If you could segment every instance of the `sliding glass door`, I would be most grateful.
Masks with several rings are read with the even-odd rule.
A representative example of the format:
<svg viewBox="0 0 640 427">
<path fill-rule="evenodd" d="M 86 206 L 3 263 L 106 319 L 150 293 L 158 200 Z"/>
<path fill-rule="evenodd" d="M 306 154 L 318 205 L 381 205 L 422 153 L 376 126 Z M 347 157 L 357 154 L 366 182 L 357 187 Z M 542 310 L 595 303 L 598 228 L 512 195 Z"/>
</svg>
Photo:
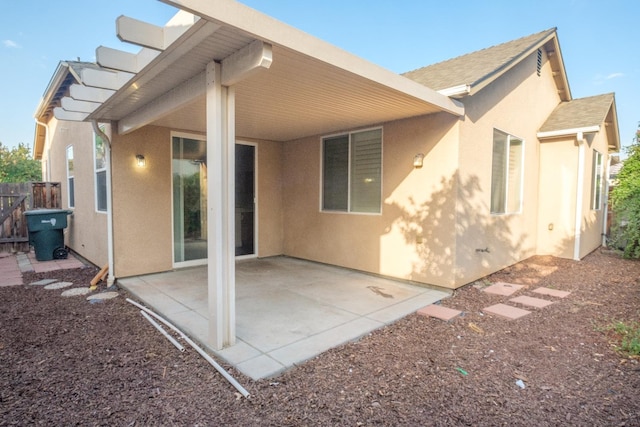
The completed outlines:
<svg viewBox="0 0 640 427">
<path fill-rule="evenodd" d="M 207 261 L 207 184 L 206 143 L 202 140 L 178 136 L 172 136 L 173 209 L 174 259 L 174 264 L 184 266 L 191 264 L 201 264 Z"/>
</svg>

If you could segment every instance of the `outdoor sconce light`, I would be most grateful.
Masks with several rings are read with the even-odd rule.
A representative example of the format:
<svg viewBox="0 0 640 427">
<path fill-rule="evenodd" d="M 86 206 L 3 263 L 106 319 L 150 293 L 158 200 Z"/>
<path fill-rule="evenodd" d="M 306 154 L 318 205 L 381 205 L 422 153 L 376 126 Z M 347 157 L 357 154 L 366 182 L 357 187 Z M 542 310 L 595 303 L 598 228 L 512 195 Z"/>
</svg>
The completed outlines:
<svg viewBox="0 0 640 427">
<path fill-rule="evenodd" d="M 424 154 L 420 153 L 419 153 L 414 156 L 413 163 L 414 168 L 417 169 L 422 168 L 423 164 Z"/>
<path fill-rule="evenodd" d="M 136 158 L 137 166 L 140 167 L 145 167 L 146 165 L 146 160 L 144 156 L 140 154 L 138 154 L 134 157 Z"/>
</svg>

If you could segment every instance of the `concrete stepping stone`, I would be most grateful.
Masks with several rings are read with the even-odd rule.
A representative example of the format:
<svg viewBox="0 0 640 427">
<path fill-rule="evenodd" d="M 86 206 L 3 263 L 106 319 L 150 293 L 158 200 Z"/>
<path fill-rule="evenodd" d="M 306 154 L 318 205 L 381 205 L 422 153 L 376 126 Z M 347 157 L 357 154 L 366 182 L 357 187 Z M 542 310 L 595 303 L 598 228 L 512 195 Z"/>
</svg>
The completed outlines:
<svg viewBox="0 0 640 427">
<path fill-rule="evenodd" d="M 111 292 L 104 292 L 88 296 L 86 299 L 89 301 L 102 300 L 106 300 L 111 299 L 116 297 L 120 294 L 119 293 L 114 291 L 109 291 Z"/>
<path fill-rule="evenodd" d="M 74 288 L 66 290 L 67 291 L 62 292 L 61 296 L 66 297 L 85 295 L 89 293 L 91 288 L 87 287 L 77 287 L 79 288 Z"/>
<path fill-rule="evenodd" d="M 52 283 L 48 285 L 44 286 L 44 289 L 51 290 L 60 289 L 68 287 L 74 284 L 71 282 L 58 282 L 56 283 Z"/>
<path fill-rule="evenodd" d="M 527 296 L 521 296 L 508 300 L 512 302 L 532 307 L 537 308 L 543 308 L 554 303 L 553 302 L 546 300 Z"/>
<path fill-rule="evenodd" d="M 568 296 L 571 292 L 566 291 L 562 291 L 554 289 L 542 287 L 541 287 L 531 291 L 542 295 L 547 295 L 560 298 L 564 298 Z"/>
<path fill-rule="evenodd" d="M 58 282 L 58 279 L 43 279 L 38 281 L 30 283 L 30 285 L 37 286 L 45 286 L 53 283 Z"/>
<path fill-rule="evenodd" d="M 417 314 L 423 316 L 428 317 L 432 317 L 447 321 L 448 321 L 460 315 L 463 312 L 461 311 L 449 308 L 434 304 L 431 304 L 417 311 Z"/>
<path fill-rule="evenodd" d="M 512 320 L 520 318 L 531 313 L 530 311 L 518 308 L 504 304 L 497 304 L 483 309 L 483 312 Z"/>
<path fill-rule="evenodd" d="M 504 296 L 509 296 L 521 289 L 525 285 L 521 285 L 511 284 L 502 282 L 498 282 L 484 289 L 483 291 L 488 293 L 493 294 Z"/>
</svg>

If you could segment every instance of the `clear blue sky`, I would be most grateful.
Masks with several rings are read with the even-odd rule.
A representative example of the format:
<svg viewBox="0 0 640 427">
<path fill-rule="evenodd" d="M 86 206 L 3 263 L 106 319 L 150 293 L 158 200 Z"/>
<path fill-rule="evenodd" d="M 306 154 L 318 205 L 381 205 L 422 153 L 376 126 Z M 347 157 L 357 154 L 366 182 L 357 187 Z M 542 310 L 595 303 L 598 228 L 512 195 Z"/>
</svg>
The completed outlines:
<svg viewBox="0 0 640 427">
<path fill-rule="evenodd" d="M 616 92 L 620 135 L 623 145 L 630 145 L 640 118 L 640 66 L 638 20 L 640 16 L 640 0 L 459 0 L 455 1 L 409 0 L 325 0 L 321 1 L 285 0 L 242 0 L 243 3 L 388 69 L 400 73 L 554 27 L 558 28 L 560 43 L 573 97 L 577 98 L 611 92 Z M 33 113 L 60 59 L 95 61 L 95 48 L 100 45 L 136 52 L 136 47 L 120 42 L 115 35 L 115 19 L 122 14 L 162 26 L 177 10 L 156 0 L 56 0 L 0 0 L 0 142 L 12 147 L 22 142 L 32 147 L 34 126 Z"/>
</svg>

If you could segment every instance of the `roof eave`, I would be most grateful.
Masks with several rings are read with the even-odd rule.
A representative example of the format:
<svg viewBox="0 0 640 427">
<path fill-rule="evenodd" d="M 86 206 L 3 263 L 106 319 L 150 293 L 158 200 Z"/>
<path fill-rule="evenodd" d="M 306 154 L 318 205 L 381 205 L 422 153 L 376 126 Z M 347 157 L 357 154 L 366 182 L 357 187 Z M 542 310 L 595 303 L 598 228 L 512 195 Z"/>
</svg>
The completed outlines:
<svg viewBox="0 0 640 427">
<path fill-rule="evenodd" d="M 536 137 L 539 139 L 547 139 L 560 137 L 578 135 L 576 134 L 583 133 L 581 134 L 598 132 L 601 130 L 601 126 L 597 125 L 589 126 L 576 128 L 564 129 L 559 130 L 538 132 Z"/>
<path fill-rule="evenodd" d="M 36 120 L 40 120 L 49 103 L 55 95 L 59 87 L 66 77 L 67 72 L 70 70 L 69 64 L 65 61 L 60 61 L 36 109 L 34 113 L 34 117 Z"/>
</svg>

